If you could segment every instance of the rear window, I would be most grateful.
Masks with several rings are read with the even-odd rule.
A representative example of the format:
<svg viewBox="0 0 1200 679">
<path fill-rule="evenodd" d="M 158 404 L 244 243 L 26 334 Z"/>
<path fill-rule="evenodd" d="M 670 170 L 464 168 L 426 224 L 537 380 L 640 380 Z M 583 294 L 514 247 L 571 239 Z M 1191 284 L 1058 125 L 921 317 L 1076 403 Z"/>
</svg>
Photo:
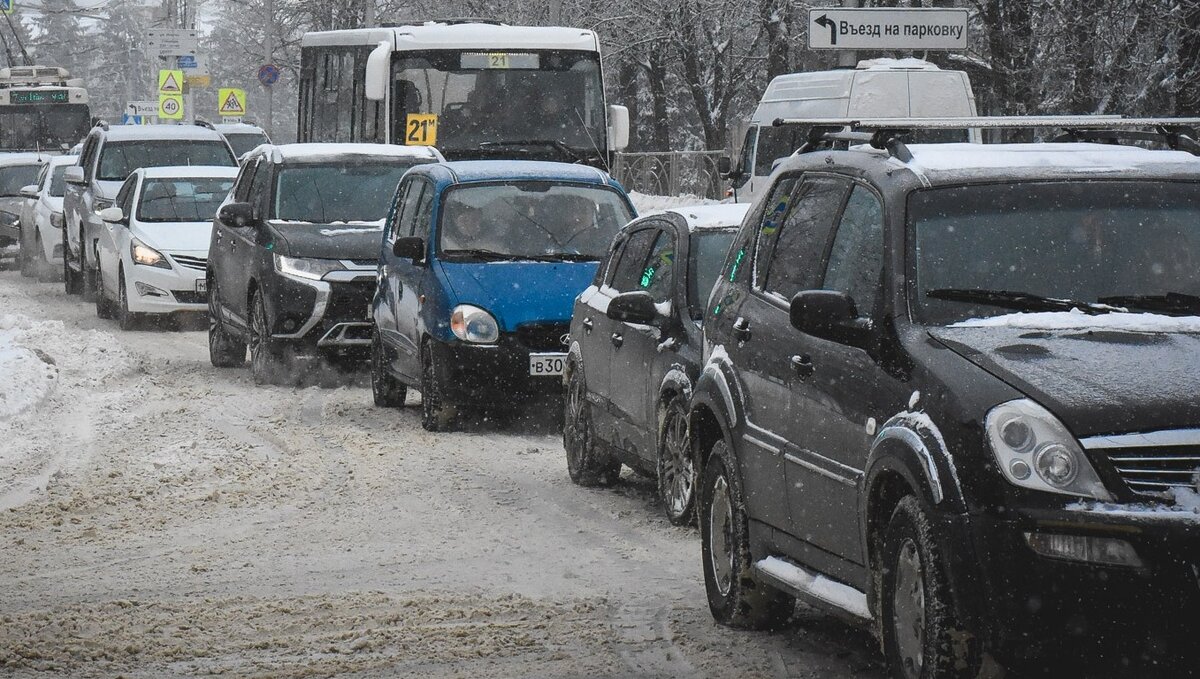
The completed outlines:
<svg viewBox="0 0 1200 679">
<path fill-rule="evenodd" d="M 237 163 L 227 144 L 222 141 L 173 140 L 109 141 L 103 147 L 100 157 L 97 178 L 106 181 L 123 181 L 137 168 L 172 166 L 223 166 L 236 167 Z"/>
</svg>

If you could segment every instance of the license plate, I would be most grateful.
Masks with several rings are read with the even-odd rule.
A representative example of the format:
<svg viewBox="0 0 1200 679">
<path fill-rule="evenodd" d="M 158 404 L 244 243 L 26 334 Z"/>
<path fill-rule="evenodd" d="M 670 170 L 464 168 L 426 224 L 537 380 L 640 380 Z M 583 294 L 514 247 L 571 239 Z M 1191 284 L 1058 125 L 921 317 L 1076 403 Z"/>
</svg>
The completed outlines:
<svg viewBox="0 0 1200 679">
<path fill-rule="evenodd" d="M 567 353 L 537 353 L 535 354 L 530 354 L 529 374 L 532 376 L 560 376 L 564 374 Z"/>
<path fill-rule="evenodd" d="M 207 293 L 207 283 L 206 279 L 199 279 L 195 281 L 195 292 L 200 293 Z"/>
</svg>

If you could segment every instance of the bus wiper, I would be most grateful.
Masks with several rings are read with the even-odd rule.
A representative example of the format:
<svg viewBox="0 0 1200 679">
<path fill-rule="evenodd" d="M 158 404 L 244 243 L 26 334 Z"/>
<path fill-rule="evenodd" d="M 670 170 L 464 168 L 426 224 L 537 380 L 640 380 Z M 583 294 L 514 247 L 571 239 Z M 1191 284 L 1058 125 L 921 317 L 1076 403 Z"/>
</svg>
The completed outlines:
<svg viewBox="0 0 1200 679">
<path fill-rule="evenodd" d="M 1047 297 L 1023 292 L 1000 290 L 943 288 L 926 291 L 926 296 L 933 299 L 983 304 L 1020 311 L 1040 312 L 1069 311 L 1076 309 L 1090 315 L 1097 315 L 1121 310 L 1105 303 L 1090 303 L 1077 300 Z"/>
<path fill-rule="evenodd" d="M 483 148 L 506 147 L 533 146 L 538 146 L 552 148 L 558 151 L 573 162 L 584 160 L 574 149 L 562 142 L 557 140 L 551 140 L 535 139 L 533 140 L 489 141 L 481 142 L 478 147 Z"/>
<path fill-rule="evenodd" d="M 482 249 L 451 249 L 447 250 L 443 250 L 443 254 L 457 256 L 472 257 L 488 261 L 516 261 L 522 259 L 522 256 L 497 252 L 492 250 Z"/>
<path fill-rule="evenodd" d="M 1200 296 L 1190 294 L 1174 292 L 1168 292 L 1161 295 L 1128 295 L 1100 297 L 1097 302 L 1116 306 L 1145 311 L 1184 315 L 1200 315 Z"/>
</svg>

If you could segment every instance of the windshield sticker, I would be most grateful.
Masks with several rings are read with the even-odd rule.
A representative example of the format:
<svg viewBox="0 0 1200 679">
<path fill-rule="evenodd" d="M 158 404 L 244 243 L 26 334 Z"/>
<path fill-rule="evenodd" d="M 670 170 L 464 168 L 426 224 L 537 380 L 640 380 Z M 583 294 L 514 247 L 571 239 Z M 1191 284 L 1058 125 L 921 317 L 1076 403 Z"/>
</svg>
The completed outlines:
<svg viewBox="0 0 1200 679">
<path fill-rule="evenodd" d="M 405 145 L 423 145 L 432 146 L 436 145 L 437 137 L 438 116 L 434 114 L 414 114 L 407 114 L 405 133 Z"/>
<path fill-rule="evenodd" d="M 761 229 L 762 235 L 772 235 L 779 229 L 788 211 L 791 195 L 786 193 L 780 199 L 773 209 L 771 213 L 764 218 Z"/>
</svg>

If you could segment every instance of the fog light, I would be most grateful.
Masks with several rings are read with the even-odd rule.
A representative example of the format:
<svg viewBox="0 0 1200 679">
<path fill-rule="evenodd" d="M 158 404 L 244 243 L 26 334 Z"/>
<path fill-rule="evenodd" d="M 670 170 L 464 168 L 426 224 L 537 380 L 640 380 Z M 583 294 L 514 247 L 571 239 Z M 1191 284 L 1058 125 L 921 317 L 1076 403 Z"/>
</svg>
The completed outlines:
<svg viewBox="0 0 1200 679">
<path fill-rule="evenodd" d="M 1037 553 L 1048 557 L 1118 566 L 1140 567 L 1144 564 L 1130 543 L 1123 539 L 1025 532 L 1026 543 Z"/>
<path fill-rule="evenodd" d="M 165 297 L 169 296 L 167 292 L 154 286 L 139 281 L 135 281 L 135 288 L 139 295 L 144 296 Z"/>
</svg>

